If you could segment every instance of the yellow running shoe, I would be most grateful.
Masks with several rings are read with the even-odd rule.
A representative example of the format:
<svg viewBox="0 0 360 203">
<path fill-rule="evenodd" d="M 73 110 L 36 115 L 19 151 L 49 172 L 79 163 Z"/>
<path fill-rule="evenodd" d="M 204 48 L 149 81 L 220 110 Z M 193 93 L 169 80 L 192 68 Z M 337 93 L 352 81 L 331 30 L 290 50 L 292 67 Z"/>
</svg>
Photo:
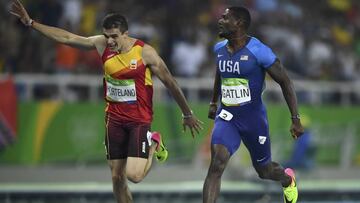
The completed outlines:
<svg viewBox="0 0 360 203">
<path fill-rule="evenodd" d="M 168 150 L 166 148 L 161 136 L 159 132 L 152 132 L 151 140 L 152 139 L 155 143 L 156 141 L 157 145 L 155 153 L 156 160 L 160 163 L 162 163 L 166 161 L 168 157 Z"/>
<path fill-rule="evenodd" d="M 298 198 L 298 190 L 297 188 L 295 174 L 293 170 L 289 168 L 286 168 L 285 171 L 285 173 L 291 177 L 292 181 L 290 185 L 288 187 L 284 188 L 283 187 L 284 197 L 284 203 L 296 203 Z"/>
</svg>

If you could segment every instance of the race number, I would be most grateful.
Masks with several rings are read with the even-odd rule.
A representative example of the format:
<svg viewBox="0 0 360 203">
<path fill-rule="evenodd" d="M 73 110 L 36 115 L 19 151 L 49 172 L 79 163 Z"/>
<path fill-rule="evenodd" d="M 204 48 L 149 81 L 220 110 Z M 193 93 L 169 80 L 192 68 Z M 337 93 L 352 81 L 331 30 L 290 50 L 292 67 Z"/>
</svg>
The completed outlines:
<svg viewBox="0 0 360 203">
<path fill-rule="evenodd" d="M 232 114 L 229 112 L 223 109 L 222 109 L 219 115 L 218 116 L 224 120 L 229 121 L 233 118 L 233 114 Z"/>
</svg>

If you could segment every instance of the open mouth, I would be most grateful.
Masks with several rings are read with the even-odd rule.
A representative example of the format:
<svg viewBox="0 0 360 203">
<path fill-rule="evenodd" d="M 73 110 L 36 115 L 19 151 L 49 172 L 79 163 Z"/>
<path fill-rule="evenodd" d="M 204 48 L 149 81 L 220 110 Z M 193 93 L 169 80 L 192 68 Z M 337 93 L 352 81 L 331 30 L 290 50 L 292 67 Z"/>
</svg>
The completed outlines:
<svg viewBox="0 0 360 203">
<path fill-rule="evenodd" d="M 218 25 L 218 29 L 219 31 L 223 31 L 224 29 L 225 28 L 221 25 Z"/>
<path fill-rule="evenodd" d="M 219 27 L 218 30 L 219 33 L 225 32 L 224 31 L 223 27 Z"/>
<path fill-rule="evenodd" d="M 115 50 L 117 48 L 116 44 L 111 44 L 107 46 L 112 50 Z"/>
</svg>

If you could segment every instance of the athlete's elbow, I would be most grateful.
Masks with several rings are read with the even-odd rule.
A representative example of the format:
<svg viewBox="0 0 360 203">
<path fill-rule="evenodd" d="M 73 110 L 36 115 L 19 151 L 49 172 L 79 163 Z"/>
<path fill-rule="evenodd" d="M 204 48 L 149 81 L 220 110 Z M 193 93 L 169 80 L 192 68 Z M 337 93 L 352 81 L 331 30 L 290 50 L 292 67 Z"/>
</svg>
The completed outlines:
<svg viewBox="0 0 360 203">
<path fill-rule="evenodd" d="M 171 90 L 172 89 L 176 88 L 178 86 L 177 83 L 174 78 L 168 77 L 167 77 L 162 81 L 164 85 L 164 86 Z"/>
<path fill-rule="evenodd" d="M 67 44 L 67 45 L 71 45 L 76 41 L 75 37 L 70 34 L 66 33 L 65 33 L 61 34 L 61 35 L 57 37 L 57 41 L 60 43 Z"/>
<path fill-rule="evenodd" d="M 288 78 L 283 78 L 281 79 L 277 81 L 276 81 L 280 86 L 280 87 L 284 88 L 292 86 L 292 83 L 290 79 Z"/>
<path fill-rule="evenodd" d="M 54 40 L 59 43 L 65 44 L 69 44 L 70 40 L 69 37 L 65 36 L 56 36 L 52 38 L 54 39 Z"/>
</svg>

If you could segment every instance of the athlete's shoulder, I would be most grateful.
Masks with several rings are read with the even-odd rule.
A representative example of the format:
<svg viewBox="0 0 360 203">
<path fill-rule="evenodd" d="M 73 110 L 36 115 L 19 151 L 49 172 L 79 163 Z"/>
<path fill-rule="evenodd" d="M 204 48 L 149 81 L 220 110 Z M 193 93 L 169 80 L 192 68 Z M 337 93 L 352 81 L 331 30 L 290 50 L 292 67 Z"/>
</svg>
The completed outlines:
<svg viewBox="0 0 360 203">
<path fill-rule="evenodd" d="M 107 45 L 105 36 L 103 35 L 95 35 L 93 36 L 87 37 L 87 41 L 88 39 L 95 47 L 99 55 L 102 56 L 105 50 Z"/>
<path fill-rule="evenodd" d="M 246 47 L 256 58 L 261 65 L 266 68 L 272 65 L 276 59 L 276 55 L 273 52 L 270 47 L 265 44 L 258 39 L 252 36 L 249 42 Z"/>
<path fill-rule="evenodd" d="M 150 45 L 146 43 L 144 43 L 142 51 L 142 56 L 144 64 L 148 65 L 155 64 L 159 64 L 160 59 L 161 59 L 158 53 L 155 49 L 155 48 Z"/>
<path fill-rule="evenodd" d="M 213 52 L 214 51 L 215 52 L 219 50 L 221 48 L 225 46 L 226 46 L 226 45 L 228 41 L 227 39 L 225 40 L 221 40 L 223 41 L 217 42 L 214 46 Z"/>
<path fill-rule="evenodd" d="M 156 52 L 155 48 L 148 44 L 143 42 L 143 44 L 141 45 L 143 48 L 143 55 L 144 53 L 146 54 L 150 54 L 148 53 L 152 54 L 156 53 L 157 55 L 157 50 Z"/>
<path fill-rule="evenodd" d="M 246 47 L 252 52 L 257 52 L 262 51 L 266 49 L 271 49 L 268 46 L 261 41 L 255 37 L 251 37 L 249 42 Z"/>
<path fill-rule="evenodd" d="M 145 45 L 145 44 L 142 40 L 138 39 L 134 39 L 136 40 L 134 44 L 134 46 L 139 46 L 144 47 Z"/>
</svg>

